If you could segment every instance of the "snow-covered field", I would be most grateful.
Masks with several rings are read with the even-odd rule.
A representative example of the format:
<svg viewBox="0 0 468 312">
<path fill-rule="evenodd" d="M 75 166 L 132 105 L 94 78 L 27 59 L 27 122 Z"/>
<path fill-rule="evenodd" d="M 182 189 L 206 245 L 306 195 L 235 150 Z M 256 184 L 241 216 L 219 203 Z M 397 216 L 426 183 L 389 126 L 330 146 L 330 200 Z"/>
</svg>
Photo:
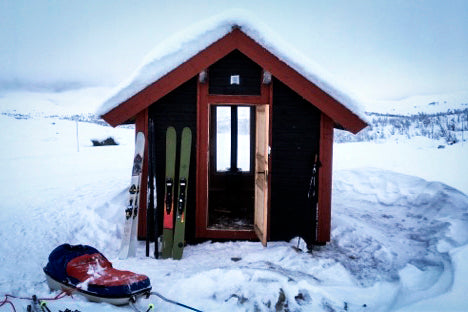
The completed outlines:
<svg viewBox="0 0 468 312">
<path fill-rule="evenodd" d="M 414 96 L 397 100 L 383 100 L 370 102 L 366 104 L 366 111 L 371 112 L 375 112 L 383 114 L 414 115 L 416 115 L 421 112 L 427 114 L 431 114 L 443 112 L 445 113 L 449 110 L 462 110 L 468 108 L 468 91 L 462 91 L 448 94 L 422 95 Z"/>
<path fill-rule="evenodd" d="M 185 248 L 183 260 L 158 260 L 144 257 L 144 243 L 140 242 L 137 258 L 117 260 L 123 221 L 122 210 L 125 204 L 132 163 L 134 133 L 132 128 L 112 128 L 90 123 L 65 120 L 59 116 L 91 113 L 97 104 L 93 100 L 101 91 L 96 91 L 95 96 L 83 101 L 89 92 L 34 94 L 0 94 L 0 173 L 0 304 L 4 295 L 52 297 L 57 294 L 49 292 L 42 269 L 50 252 L 58 245 L 64 243 L 92 245 L 105 254 L 118 269 L 127 269 L 150 276 L 153 289 L 170 298 L 205 311 L 468 311 L 468 212 L 467 143 L 460 143 L 437 150 L 438 142 L 420 138 L 407 139 L 399 137 L 380 143 L 352 143 L 334 144 L 332 243 L 308 253 L 292 249 L 298 242 L 271 242 L 266 249 L 256 242 L 205 243 Z M 52 311 L 70 309 L 84 311 L 130 311 L 131 307 L 119 307 L 88 302 L 78 295 L 47 303 Z M 138 303 L 143 309 L 150 301 L 156 305 L 156 311 L 185 311 L 179 307 L 153 297 Z M 121 144 L 116 146 L 92 147 L 91 139 L 103 139 L 111 135 Z M 24 311 L 28 301 L 13 298 L 17 311 Z M 13 311 L 10 305 L 4 304 L 0 311 Z"/>
</svg>

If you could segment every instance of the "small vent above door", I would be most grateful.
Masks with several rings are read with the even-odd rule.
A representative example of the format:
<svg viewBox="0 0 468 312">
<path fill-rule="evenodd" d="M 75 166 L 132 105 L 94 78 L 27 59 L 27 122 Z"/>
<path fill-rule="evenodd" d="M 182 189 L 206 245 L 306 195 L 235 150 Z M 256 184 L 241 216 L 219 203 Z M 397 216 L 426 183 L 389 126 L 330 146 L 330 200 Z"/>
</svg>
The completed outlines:
<svg viewBox="0 0 468 312">
<path fill-rule="evenodd" d="M 209 89 L 209 94 L 230 95 L 261 95 L 262 72 L 263 72 L 261 67 L 239 51 L 235 50 L 230 53 L 209 67 L 208 71 Z"/>
</svg>

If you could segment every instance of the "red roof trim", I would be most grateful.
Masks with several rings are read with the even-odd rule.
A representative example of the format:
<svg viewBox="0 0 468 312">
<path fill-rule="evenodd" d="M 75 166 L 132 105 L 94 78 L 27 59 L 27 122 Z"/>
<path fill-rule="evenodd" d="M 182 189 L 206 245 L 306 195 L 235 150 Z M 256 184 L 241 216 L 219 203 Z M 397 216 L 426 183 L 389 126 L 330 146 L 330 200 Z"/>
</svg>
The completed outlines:
<svg viewBox="0 0 468 312">
<path fill-rule="evenodd" d="M 336 122 L 355 134 L 368 125 L 365 122 L 343 105 L 275 56 L 237 28 L 228 34 L 191 58 L 164 76 L 102 116 L 112 127 L 123 123 L 151 105 L 156 101 L 173 90 L 235 49 L 239 50 L 307 100 Z"/>
</svg>

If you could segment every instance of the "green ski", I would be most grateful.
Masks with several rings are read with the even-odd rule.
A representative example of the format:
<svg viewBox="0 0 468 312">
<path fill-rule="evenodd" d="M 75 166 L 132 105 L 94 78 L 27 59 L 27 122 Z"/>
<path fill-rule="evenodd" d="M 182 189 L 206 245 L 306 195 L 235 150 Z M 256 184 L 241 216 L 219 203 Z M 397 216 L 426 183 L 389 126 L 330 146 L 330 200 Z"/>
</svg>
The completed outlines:
<svg viewBox="0 0 468 312">
<path fill-rule="evenodd" d="M 175 168 L 176 156 L 176 144 L 177 140 L 176 135 L 176 131 L 174 127 L 168 127 L 166 134 L 166 157 L 165 180 L 165 189 L 163 219 L 163 229 L 162 252 L 162 258 L 166 259 L 171 257 L 173 248 L 174 214 L 173 215 L 174 207 L 174 202 L 173 198 L 174 188 Z"/>
<path fill-rule="evenodd" d="M 191 148 L 192 134 L 190 128 L 185 127 L 182 132 L 179 176 L 178 185 L 178 194 L 176 208 L 176 219 L 173 250 L 172 257 L 175 259 L 181 259 L 183 251 L 185 238 L 186 209 L 186 203 L 188 187 Z"/>
</svg>

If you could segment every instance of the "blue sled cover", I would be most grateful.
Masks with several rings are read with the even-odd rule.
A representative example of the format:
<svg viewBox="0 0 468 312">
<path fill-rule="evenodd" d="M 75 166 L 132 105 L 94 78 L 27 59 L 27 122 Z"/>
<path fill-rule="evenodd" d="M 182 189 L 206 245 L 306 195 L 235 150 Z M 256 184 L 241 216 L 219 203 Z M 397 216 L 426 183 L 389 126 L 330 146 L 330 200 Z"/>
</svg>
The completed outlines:
<svg viewBox="0 0 468 312">
<path fill-rule="evenodd" d="M 48 262 L 44 269 L 50 289 L 63 290 L 67 292 L 78 292 L 92 301 L 101 302 L 106 302 L 117 305 L 121 305 L 128 304 L 130 299 L 149 294 L 151 290 L 150 280 L 147 276 L 131 272 L 114 269 L 111 262 L 101 253 L 93 247 L 85 245 L 75 245 L 63 244 L 54 249 L 49 256 Z"/>
</svg>

